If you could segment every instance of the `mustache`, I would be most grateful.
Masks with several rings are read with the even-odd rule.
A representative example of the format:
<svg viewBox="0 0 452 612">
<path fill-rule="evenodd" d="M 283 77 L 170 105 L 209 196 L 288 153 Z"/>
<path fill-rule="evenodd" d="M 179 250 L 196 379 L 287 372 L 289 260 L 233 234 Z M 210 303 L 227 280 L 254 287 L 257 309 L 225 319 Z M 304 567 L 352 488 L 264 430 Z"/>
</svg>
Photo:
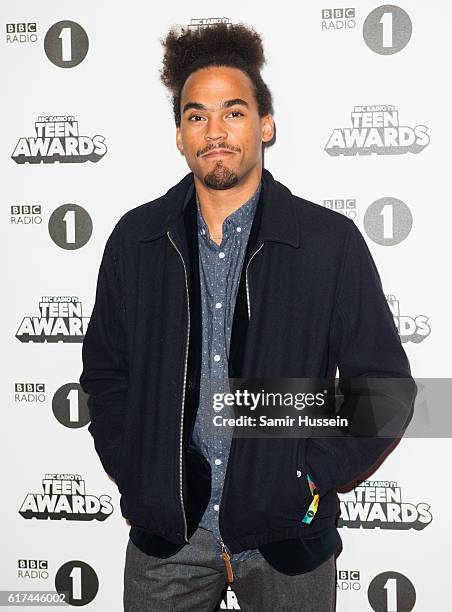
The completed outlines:
<svg viewBox="0 0 452 612">
<path fill-rule="evenodd" d="M 218 145 L 209 145 L 202 149 L 197 152 L 197 157 L 204 155 L 214 150 L 223 149 L 229 150 L 233 152 L 240 152 L 241 150 L 239 146 L 237 146 L 227 145 L 226 143 L 222 143 Z"/>
</svg>

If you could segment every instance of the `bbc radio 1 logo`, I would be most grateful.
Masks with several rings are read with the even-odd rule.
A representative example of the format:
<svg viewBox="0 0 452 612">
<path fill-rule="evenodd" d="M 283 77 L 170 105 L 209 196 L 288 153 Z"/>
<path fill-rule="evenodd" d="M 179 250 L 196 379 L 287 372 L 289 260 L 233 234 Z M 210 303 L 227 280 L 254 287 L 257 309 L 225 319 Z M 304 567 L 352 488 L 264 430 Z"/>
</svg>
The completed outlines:
<svg viewBox="0 0 452 612">
<path fill-rule="evenodd" d="M 44 38 L 44 51 L 48 59 L 56 66 L 63 68 L 72 68 L 79 65 L 85 58 L 89 49 L 89 41 L 87 33 L 79 23 L 69 20 L 63 20 L 52 25 L 47 31 Z M 15 44 L 34 43 L 38 41 L 37 28 L 37 23 L 33 22 L 23 22 L 19 23 L 6 23 L 6 44 Z"/>
<path fill-rule="evenodd" d="M 324 207 L 335 211 L 355 221 L 357 214 L 357 210 L 356 206 L 357 204 L 356 199 L 352 198 L 341 198 L 339 199 L 324 199 L 322 203 Z"/>
<path fill-rule="evenodd" d="M 412 33 L 412 22 L 407 12 L 400 7 L 393 5 L 382 5 L 372 10 L 365 18 L 362 27 L 362 34 L 364 42 L 370 50 L 379 55 L 393 55 L 403 50 L 410 41 Z M 321 17 L 321 31 L 345 31 L 354 29 L 356 25 L 356 13 L 355 8 L 351 7 L 336 8 L 322 8 Z"/>
<path fill-rule="evenodd" d="M 431 334 L 431 328 L 429 322 L 429 317 L 421 314 L 414 316 L 403 314 L 401 312 L 399 300 L 392 294 L 386 295 L 386 299 L 392 313 L 402 343 L 412 342 L 418 344 L 426 339 Z"/>
<path fill-rule="evenodd" d="M 56 245 L 65 250 L 76 250 L 86 245 L 92 236 L 93 228 L 92 218 L 85 208 L 74 203 L 67 203 L 58 207 L 52 212 L 48 222 L 48 231 L 52 240 Z M 42 205 L 33 204 L 18 204 L 10 206 L 10 224 L 18 226 L 42 225 Z"/>
<path fill-rule="evenodd" d="M 355 12 L 355 8 L 349 7 L 345 8 L 336 8 L 322 9 L 321 14 L 322 18 L 321 23 L 321 31 L 334 30 L 339 30 L 352 29 L 356 27 Z"/>
<path fill-rule="evenodd" d="M 89 161 L 96 163 L 106 154 L 107 150 L 104 136 L 98 134 L 91 137 L 80 134 L 78 121 L 71 115 L 63 115 L 59 116 L 38 116 L 35 126 L 35 136 L 28 136 L 20 137 L 10 157 L 18 164 L 31 163 L 35 164 L 44 163 L 83 163 Z"/>
<path fill-rule="evenodd" d="M 18 566 L 17 574 L 17 578 L 22 579 L 34 580 L 36 579 L 41 580 L 45 580 L 49 578 L 48 565 L 48 560 L 44 559 L 18 559 L 17 568 Z"/>
<path fill-rule="evenodd" d="M 46 402 L 46 388 L 44 383 L 22 382 L 16 382 L 14 385 L 14 402 L 20 404 L 42 404 Z"/>
<path fill-rule="evenodd" d="M 85 562 L 80 560 L 70 560 L 62 564 L 57 570 L 54 577 L 55 591 L 62 596 L 67 604 L 75 606 L 81 606 L 86 605 L 92 601 L 97 595 L 99 587 L 99 578 L 92 566 Z M 49 562 L 45 559 L 18 559 L 18 578 L 30 580 L 45 580 L 49 579 Z"/>
<path fill-rule="evenodd" d="M 375 612 L 411 612 L 415 607 L 417 595 L 415 587 L 409 578 L 403 574 L 393 570 L 382 572 L 374 577 L 369 584 L 367 592 L 368 600 L 372 610 Z"/>
<path fill-rule="evenodd" d="M 430 142 L 427 126 L 420 124 L 413 127 L 400 124 L 399 112 L 394 105 L 365 105 L 363 106 L 355 106 L 351 114 L 351 127 L 340 127 L 334 128 L 325 146 L 325 151 L 331 156 L 343 155 L 347 156 L 376 154 L 381 155 L 399 155 L 408 153 L 419 154 Z"/>
<path fill-rule="evenodd" d="M 38 204 L 19 204 L 10 206 L 10 224 L 19 226 L 32 225 L 40 225 L 42 222 L 42 207 Z"/>
<path fill-rule="evenodd" d="M 69 20 L 62 20 L 52 25 L 48 30 L 44 39 L 44 48 L 47 58 L 55 65 L 62 68 L 72 68 L 80 64 L 85 58 L 88 52 L 89 46 L 89 41 L 87 33 L 79 23 Z"/>
<path fill-rule="evenodd" d="M 353 570 L 337 569 L 336 574 L 336 586 L 339 591 L 359 591 L 361 588 L 360 570 Z"/>
<path fill-rule="evenodd" d="M 376 8 L 369 13 L 364 22 L 362 32 L 364 40 L 369 49 L 380 55 L 392 55 L 399 52 L 404 49 L 410 40 L 412 33 L 412 23 L 410 18 L 406 11 L 400 7 L 393 5 L 383 5 Z"/>
<path fill-rule="evenodd" d="M 62 598 L 53 598 L 52 601 L 60 602 L 63 601 L 70 605 L 77 606 L 83 606 L 88 604 L 96 597 L 99 587 L 99 578 L 92 566 L 85 562 L 80 560 L 70 560 L 62 564 L 55 573 L 54 580 L 56 594 Z M 18 559 L 18 578 L 30 580 L 45 580 L 49 579 L 49 564 L 48 560 L 42 559 L 38 560 L 34 559 Z M 42 591 L 35 593 L 41 595 Z M 47 591 L 48 594 L 54 594 Z"/>
<path fill-rule="evenodd" d="M 29 22 L 25 23 L 6 23 L 6 44 L 15 44 L 34 43 L 38 41 L 37 30 L 37 24 L 34 22 Z"/>
<path fill-rule="evenodd" d="M 394 197 L 382 197 L 370 204 L 365 213 L 363 223 L 367 236 L 377 244 L 384 246 L 391 246 L 399 244 L 407 238 L 412 230 L 413 222 L 413 217 L 410 209 L 406 203 L 399 199 Z"/>
<path fill-rule="evenodd" d="M 87 402 L 88 396 L 83 390 L 78 382 L 69 382 L 61 385 L 54 393 L 52 399 L 52 411 L 55 418 L 61 425 L 71 429 L 77 429 L 85 426 L 90 422 L 90 417 Z M 46 387 L 45 383 L 21 382 L 14 383 L 14 403 L 24 405 L 45 404 L 47 400 Z"/>
<path fill-rule="evenodd" d="M 83 390 L 80 384 L 76 382 L 62 384 L 55 392 L 52 399 L 52 411 L 55 418 L 61 425 L 70 429 L 78 429 L 87 425 L 90 421 L 90 416 L 87 402 L 88 396 Z"/>
<path fill-rule="evenodd" d="M 50 473 L 44 475 L 42 482 L 43 493 L 28 492 L 19 509 L 19 513 L 24 519 L 53 520 L 59 520 L 63 519 L 77 521 L 105 521 L 113 512 L 112 497 L 105 494 L 97 496 L 86 492 L 85 480 L 78 474 L 70 474 Z"/>
<path fill-rule="evenodd" d="M 16 333 L 16 338 L 22 342 L 55 342 L 78 343 L 83 342 L 89 319 L 83 316 L 82 302 L 76 296 L 43 296 L 38 305 L 39 314 L 35 316 L 25 316 L 22 320 Z"/>
<path fill-rule="evenodd" d="M 374 529 L 375 528 L 395 530 L 422 530 L 432 522 L 432 515 L 430 511 L 430 504 L 426 502 L 419 502 L 415 503 L 403 501 L 401 488 L 396 482 L 382 481 L 364 481 L 352 490 L 346 493 L 340 493 L 340 517 L 338 521 L 338 527 Z"/>
</svg>

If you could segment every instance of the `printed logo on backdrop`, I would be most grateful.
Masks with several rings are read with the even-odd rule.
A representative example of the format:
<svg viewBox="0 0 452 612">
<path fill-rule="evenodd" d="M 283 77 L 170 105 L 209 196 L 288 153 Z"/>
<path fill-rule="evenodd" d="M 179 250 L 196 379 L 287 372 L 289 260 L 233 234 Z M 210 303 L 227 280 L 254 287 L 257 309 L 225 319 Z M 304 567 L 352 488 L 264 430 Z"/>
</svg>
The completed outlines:
<svg viewBox="0 0 452 612">
<path fill-rule="evenodd" d="M 429 318 L 425 315 L 420 315 L 414 316 L 401 314 L 399 300 L 392 294 L 387 294 L 386 298 L 394 318 L 395 323 L 399 333 L 402 343 L 412 342 L 418 344 L 427 338 L 431 332 L 431 328 L 429 324 Z"/>
<path fill-rule="evenodd" d="M 18 559 L 18 564 L 17 577 L 20 579 L 34 580 L 35 579 L 41 580 L 45 580 L 49 578 L 48 565 L 48 560 L 40 559 Z"/>
<path fill-rule="evenodd" d="M 15 44 L 34 43 L 38 41 L 37 30 L 37 24 L 34 22 L 30 22 L 26 23 L 6 23 L 6 43 L 11 44 Z"/>
<path fill-rule="evenodd" d="M 370 605 L 375 612 L 411 612 L 415 606 L 416 600 L 416 591 L 412 582 L 404 575 L 395 571 L 386 571 L 374 577 L 369 585 L 367 594 Z"/>
<path fill-rule="evenodd" d="M 336 586 L 339 591 L 358 591 L 361 589 L 360 572 L 359 570 L 351 570 L 337 569 L 336 574 Z"/>
<path fill-rule="evenodd" d="M 321 23 L 321 31 L 334 30 L 342 30 L 356 28 L 355 13 L 355 8 L 348 7 L 346 8 L 336 8 L 322 9 L 321 14 L 322 18 Z"/>
<path fill-rule="evenodd" d="M 58 570 L 55 576 L 55 589 L 58 593 L 67 594 L 65 601 L 74 606 L 82 606 L 88 604 L 96 597 L 99 587 L 99 581 L 96 571 L 87 563 L 80 560 L 74 560 L 64 563 Z"/>
<path fill-rule="evenodd" d="M 78 383 L 66 383 L 59 388 L 55 393 L 52 400 L 52 410 L 57 421 L 66 427 L 76 429 L 83 427 L 89 423 L 90 417 L 87 405 L 87 400 L 88 396 Z"/>
<path fill-rule="evenodd" d="M 404 49 L 410 40 L 412 33 L 412 23 L 410 18 L 406 11 L 399 7 L 394 5 L 382 5 L 369 13 L 364 22 L 363 27 L 363 37 L 366 44 L 371 50 L 380 55 L 391 55 L 399 52 Z"/>
<path fill-rule="evenodd" d="M 42 210 L 41 205 L 34 204 L 32 205 L 10 205 L 10 225 L 40 225 L 42 222 Z"/>
<path fill-rule="evenodd" d="M 202 17 L 198 18 L 192 18 L 188 26 L 189 29 L 197 29 L 214 25 L 218 23 L 224 23 L 228 25 L 231 25 L 230 19 L 226 17 Z"/>
<path fill-rule="evenodd" d="M 22 342 L 61 342 L 74 343 L 83 342 L 89 318 L 83 316 L 82 302 L 75 296 L 43 296 L 38 305 L 39 314 L 35 316 L 25 316 L 22 320 L 16 333 L 16 338 Z"/>
<path fill-rule="evenodd" d="M 50 27 L 45 36 L 44 41 L 44 49 L 47 57 L 54 65 L 64 68 L 71 68 L 80 64 L 86 57 L 89 47 L 89 41 L 86 32 L 81 25 L 76 22 L 68 20 L 64 20 L 56 23 Z"/>
<path fill-rule="evenodd" d="M 73 115 L 62 115 L 60 116 L 38 116 L 35 126 L 35 136 L 28 136 L 20 137 L 11 156 L 16 163 L 21 164 L 28 162 L 33 164 L 46 163 L 83 163 L 89 161 L 96 163 L 106 154 L 107 150 L 104 136 L 100 135 L 88 136 L 80 135 L 78 122 Z"/>
<path fill-rule="evenodd" d="M 356 203 L 356 199 L 351 199 L 324 199 L 322 204 L 325 207 L 340 213 L 349 218 L 353 220 L 356 218 L 357 214 Z"/>
<path fill-rule="evenodd" d="M 42 483 L 43 493 L 27 493 L 25 498 L 20 507 L 19 513 L 24 519 L 55 520 L 65 519 L 79 521 L 106 520 L 113 512 L 112 498 L 105 494 L 98 496 L 86 493 L 85 481 L 79 474 L 45 474 Z"/>
<path fill-rule="evenodd" d="M 381 529 L 400 530 L 414 529 L 418 531 L 422 530 L 432 522 L 432 515 L 430 511 L 430 504 L 426 502 L 420 502 L 404 501 L 402 497 L 402 489 L 396 482 L 380 481 L 364 481 L 351 491 L 339 494 L 341 514 L 338 520 L 338 527 L 373 529 L 377 527 Z"/>
<path fill-rule="evenodd" d="M 60 206 L 53 211 L 48 222 L 48 229 L 50 237 L 55 244 L 65 250 L 75 250 L 84 246 L 91 239 L 93 228 L 92 218 L 84 207 L 73 203 L 69 203 Z M 11 225 L 23 226 L 28 225 L 42 225 L 42 209 L 41 205 L 11 205 L 10 210 L 10 221 Z"/>
<path fill-rule="evenodd" d="M 367 236 L 377 244 L 385 246 L 392 246 L 400 243 L 407 238 L 411 231 L 413 223 L 413 218 L 410 208 L 402 201 L 393 197 L 382 197 L 373 202 L 366 210 L 363 223 Z"/>
<path fill-rule="evenodd" d="M 355 107 L 351 113 L 351 127 L 340 127 L 334 128 L 325 146 L 325 151 L 332 156 L 346 155 L 347 156 L 376 154 L 381 155 L 401 155 L 409 152 L 415 154 L 420 153 L 430 142 L 427 126 L 420 124 L 413 127 L 404 125 L 400 125 L 399 112 L 394 105 L 364 105 Z"/>
<path fill-rule="evenodd" d="M 91 237 L 93 229 L 93 225 L 92 220 L 88 212 L 81 206 L 74 204 L 64 204 L 55 209 L 51 215 L 48 224 L 49 233 L 54 243 L 63 249 L 68 250 L 75 250 L 81 248 L 88 242 Z"/>
<path fill-rule="evenodd" d="M 45 383 L 18 382 L 14 384 L 14 402 L 17 403 L 34 404 L 46 402 Z"/>
</svg>

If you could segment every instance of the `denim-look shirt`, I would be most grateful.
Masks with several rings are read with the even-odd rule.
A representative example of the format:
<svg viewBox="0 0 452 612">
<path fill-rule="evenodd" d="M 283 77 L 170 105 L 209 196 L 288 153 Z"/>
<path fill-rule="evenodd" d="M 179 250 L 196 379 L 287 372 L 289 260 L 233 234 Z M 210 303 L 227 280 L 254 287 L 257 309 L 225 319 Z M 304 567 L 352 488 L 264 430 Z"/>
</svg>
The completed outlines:
<svg viewBox="0 0 452 612">
<path fill-rule="evenodd" d="M 217 392 L 228 392 L 228 359 L 235 302 L 247 244 L 261 188 L 261 183 L 252 197 L 227 217 L 222 224 L 222 240 L 219 246 L 210 237 L 208 226 L 202 216 L 198 197 L 196 194 L 199 255 L 199 264 L 202 318 L 202 345 L 201 380 L 199 406 L 193 430 L 192 441 L 210 463 L 212 471 L 212 486 L 210 502 L 200 522 L 200 527 L 210 530 L 215 535 L 218 556 L 221 557 L 221 536 L 219 530 L 219 509 L 232 436 L 232 427 L 214 427 L 212 421 L 216 413 L 223 417 L 233 417 L 232 407 L 224 407 L 221 412 L 215 413 L 212 403 L 212 393 Z M 240 561 L 259 553 L 259 549 L 249 549 L 236 554 L 231 554 L 231 561 Z"/>
</svg>

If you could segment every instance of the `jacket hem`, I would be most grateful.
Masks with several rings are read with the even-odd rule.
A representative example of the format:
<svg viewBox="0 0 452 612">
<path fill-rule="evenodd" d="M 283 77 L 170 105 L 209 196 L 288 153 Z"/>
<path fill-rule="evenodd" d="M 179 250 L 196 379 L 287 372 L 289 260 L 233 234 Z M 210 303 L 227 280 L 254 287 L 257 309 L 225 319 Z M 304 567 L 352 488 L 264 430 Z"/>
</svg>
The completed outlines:
<svg viewBox="0 0 452 612">
<path fill-rule="evenodd" d="M 309 539 L 321 537 L 335 522 L 335 517 L 331 517 L 331 519 L 324 523 L 316 532 L 308 531 L 309 527 L 302 525 L 286 528 L 275 529 L 256 534 L 250 534 L 246 536 L 233 539 L 224 539 L 225 543 L 232 553 L 236 554 L 244 550 L 257 548 L 262 545 L 293 538 Z"/>
</svg>

